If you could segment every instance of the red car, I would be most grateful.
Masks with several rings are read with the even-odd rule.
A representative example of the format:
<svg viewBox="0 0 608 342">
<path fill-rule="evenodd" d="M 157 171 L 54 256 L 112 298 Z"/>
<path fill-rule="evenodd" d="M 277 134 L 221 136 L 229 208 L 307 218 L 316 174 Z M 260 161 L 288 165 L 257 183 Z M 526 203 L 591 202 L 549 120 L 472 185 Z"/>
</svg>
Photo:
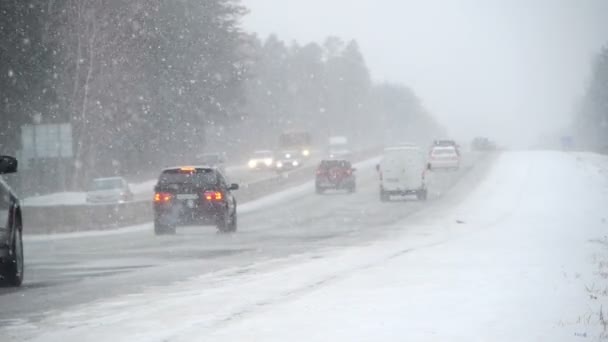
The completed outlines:
<svg viewBox="0 0 608 342">
<path fill-rule="evenodd" d="M 354 173 L 356 169 L 352 167 L 351 163 L 346 160 L 322 160 L 316 171 L 315 186 L 317 194 L 322 194 L 325 190 L 332 189 L 338 190 L 343 189 L 351 193 L 356 192 L 356 177 Z"/>
</svg>

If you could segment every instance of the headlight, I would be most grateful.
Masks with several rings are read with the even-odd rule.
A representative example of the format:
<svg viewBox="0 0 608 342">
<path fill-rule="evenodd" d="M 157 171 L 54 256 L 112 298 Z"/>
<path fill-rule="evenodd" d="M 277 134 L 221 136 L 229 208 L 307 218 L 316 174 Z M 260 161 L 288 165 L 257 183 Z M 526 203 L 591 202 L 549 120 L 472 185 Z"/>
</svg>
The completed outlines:
<svg viewBox="0 0 608 342">
<path fill-rule="evenodd" d="M 283 167 L 283 163 L 279 161 L 279 162 L 276 163 L 276 167 L 278 168 L 282 168 Z"/>
<path fill-rule="evenodd" d="M 257 166 L 257 162 L 255 160 L 251 160 L 248 162 L 248 166 L 251 168 L 255 168 Z"/>
<path fill-rule="evenodd" d="M 291 158 L 291 154 L 290 153 L 286 153 L 285 156 L 285 158 Z"/>
<path fill-rule="evenodd" d="M 271 166 L 273 162 L 272 158 L 266 158 L 264 161 L 265 165 L 267 166 Z"/>
<path fill-rule="evenodd" d="M 310 155 L 310 151 L 307 149 L 306 149 L 302 151 L 302 155 L 304 156 L 308 156 Z"/>
<path fill-rule="evenodd" d="M 296 167 L 299 165 L 298 161 L 293 161 L 292 164 L 295 168 Z"/>
</svg>

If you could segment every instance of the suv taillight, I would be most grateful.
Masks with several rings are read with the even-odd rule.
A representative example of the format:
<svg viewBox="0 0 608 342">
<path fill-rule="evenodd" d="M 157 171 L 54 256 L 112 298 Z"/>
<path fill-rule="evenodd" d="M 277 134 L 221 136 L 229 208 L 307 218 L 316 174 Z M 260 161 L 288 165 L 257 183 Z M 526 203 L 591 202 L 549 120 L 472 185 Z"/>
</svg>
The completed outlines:
<svg viewBox="0 0 608 342">
<path fill-rule="evenodd" d="M 219 201 L 223 200 L 223 196 L 222 192 L 216 191 L 205 191 L 204 194 L 204 198 L 208 201 Z"/>
<path fill-rule="evenodd" d="M 166 203 L 172 200 L 173 199 L 173 195 L 171 193 L 161 192 L 156 192 L 154 196 L 154 202 L 157 203 Z"/>
</svg>

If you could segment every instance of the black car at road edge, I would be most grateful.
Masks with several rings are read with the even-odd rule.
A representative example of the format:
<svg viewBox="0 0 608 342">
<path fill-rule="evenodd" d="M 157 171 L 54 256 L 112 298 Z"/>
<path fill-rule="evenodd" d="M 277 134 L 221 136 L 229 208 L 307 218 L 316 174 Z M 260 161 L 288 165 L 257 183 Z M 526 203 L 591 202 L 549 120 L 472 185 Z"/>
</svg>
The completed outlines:
<svg viewBox="0 0 608 342">
<path fill-rule="evenodd" d="M 18 287 L 22 284 L 24 276 L 24 263 L 22 233 L 22 220 L 20 203 L 17 197 L 4 180 L 0 176 L 0 283 L 10 286 Z M 8 174 L 17 172 L 17 159 L 7 156 L 0 156 L 0 174 Z"/>
</svg>

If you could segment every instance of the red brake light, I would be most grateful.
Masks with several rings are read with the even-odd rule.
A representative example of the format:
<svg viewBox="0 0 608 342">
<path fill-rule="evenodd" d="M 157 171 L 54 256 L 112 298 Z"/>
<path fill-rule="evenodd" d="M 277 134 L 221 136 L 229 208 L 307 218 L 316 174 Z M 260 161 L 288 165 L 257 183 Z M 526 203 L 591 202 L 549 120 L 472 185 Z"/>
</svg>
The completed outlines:
<svg viewBox="0 0 608 342">
<path fill-rule="evenodd" d="M 205 199 L 209 201 L 220 201 L 223 199 L 223 195 L 221 192 L 217 191 L 205 191 L 204 194 Z"/>
<path fill-rule="evenodd" d="M 154 196 L 154 202 L 159 203 L 165 203 L 171 201 L 173 197 L 173 195 L 169 193 L 163 192 L 156 192 Z"/>
</svg>

